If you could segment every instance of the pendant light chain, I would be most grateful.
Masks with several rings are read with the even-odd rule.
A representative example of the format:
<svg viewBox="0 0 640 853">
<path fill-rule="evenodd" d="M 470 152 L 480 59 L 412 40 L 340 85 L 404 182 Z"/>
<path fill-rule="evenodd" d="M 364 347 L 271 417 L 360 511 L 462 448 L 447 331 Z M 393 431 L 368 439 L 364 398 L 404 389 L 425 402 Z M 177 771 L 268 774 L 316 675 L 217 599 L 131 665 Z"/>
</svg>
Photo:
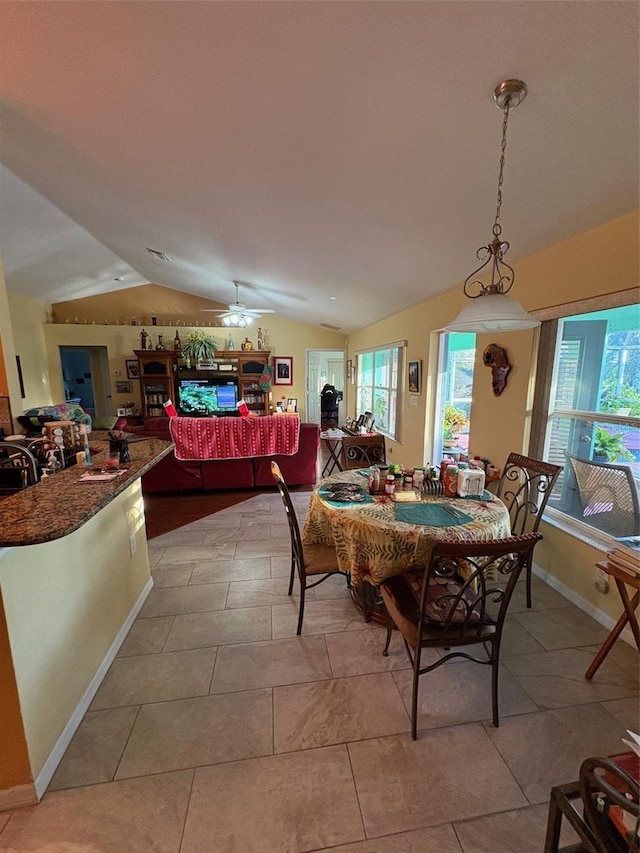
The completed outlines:
<svg viewBox="0 0 640 853">
<path fill-rule="evenodd" d="M 507 98 L 504 107 L 504 115 L 502 127 L 501 154 L 500 158 L 498 184 L 496 214 L 493 229 L 493 233 L 495 237 L 499 237 L 501 233 L 500 217 L 502 201 L 502 192 L 507 136 L 507 129 L 509 113 L 510 98 Z"/>
</svg>

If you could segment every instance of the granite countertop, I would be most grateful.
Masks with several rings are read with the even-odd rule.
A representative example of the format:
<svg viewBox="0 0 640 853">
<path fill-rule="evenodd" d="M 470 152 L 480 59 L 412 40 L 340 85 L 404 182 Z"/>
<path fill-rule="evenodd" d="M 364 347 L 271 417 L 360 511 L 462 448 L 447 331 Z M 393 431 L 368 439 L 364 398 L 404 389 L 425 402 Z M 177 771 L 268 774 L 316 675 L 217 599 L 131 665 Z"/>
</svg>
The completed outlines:
<svg viewBox="0 0 640 853">
<path fill-rule="evenodd" d="M 173 448 L 173 443 L 153 438 L 132 441 L 129 446 L 131 458 L 127 471 L 113 480 L 88 483 L 78 481 L 86 469 L 81 466 L 72 466 L 21 491 L 0 500 L 0 547 L 8 547 L 46 543 L 74 532 L 152 467 Z M 98 437 L 99 433 L 93 432 L 90 437 L 94 466 L 99 466 L 104 452 L 108 447 L 108 441 Z"/>
</svg>

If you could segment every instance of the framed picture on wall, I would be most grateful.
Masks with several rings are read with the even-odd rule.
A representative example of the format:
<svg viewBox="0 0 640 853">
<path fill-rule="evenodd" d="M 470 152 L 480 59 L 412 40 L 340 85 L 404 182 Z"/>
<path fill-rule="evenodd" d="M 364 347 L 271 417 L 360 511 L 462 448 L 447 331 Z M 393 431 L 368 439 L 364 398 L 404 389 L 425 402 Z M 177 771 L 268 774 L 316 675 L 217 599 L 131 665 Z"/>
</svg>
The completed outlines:
<svg viewBox="0 0 640 853">
<path fill-rule="evenodd" d="M 115 381 L 115 387 L 116 393 L 122 394 L 126 393 L 128 394 L 132 393 L 132 381 Z"/>
<path fill-rule="evenodd" d="M 410 393 L 421 394 L 421 361 L 410 361 L 408 364 L 408 388 Z"/>
<path fill-rule="evenodd" d="M 126 359 L 125 362 L 127 379 L 135 379 L 139 378 L 139 363 L 137 359 Z"/>
<path fill-rule="evenodd" d="M 273 382 L 273 386 L 292 385 L 293 381 L 292 357 L 284 356 L 274 357 Z"/>
</svg>

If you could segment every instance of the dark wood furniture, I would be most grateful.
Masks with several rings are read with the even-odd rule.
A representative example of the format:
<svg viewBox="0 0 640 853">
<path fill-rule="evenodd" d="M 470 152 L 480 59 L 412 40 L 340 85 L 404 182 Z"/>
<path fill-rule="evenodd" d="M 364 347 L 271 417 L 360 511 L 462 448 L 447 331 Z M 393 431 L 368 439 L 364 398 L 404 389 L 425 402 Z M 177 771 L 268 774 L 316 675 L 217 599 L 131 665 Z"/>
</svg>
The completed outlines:
<svg viewBox="0 0 640 853">
<path fill-rule="evenodd" d="M 178 378 L 206 379 L 212 377 L 218 379 L 237 379 L 239 398 L 243 399 L 252 413 L 262 415 L 269 414 L 269 392 L 263 391 L 259 384 L 262 373 L 269 360 L 270 351 L 238 351 L 220 350 L 216 352 L 210 367 L 201 369 L 189 368 L 181 361 L 182 355 L 180 350 L 137 350 L 133 352 L 138 359 L 142 414 L 143 418 L 162 416 L 165 414 L 163 404 L 170 398 L 178 408 L 179 403 Z"/>
<path fill-rule="evenodd" d="M 605 562 L 598 562 L 595 566 L 610 575 L 614 580 L 622 602 L 624 610 L 620 617 L 594 658 L 587 670 L 585 676 L 589 680 L 593 677 L 620 635 L 626 624 L 630 625 L 638 649 L 640 652 L 640 631 L 636 614 L 640 601 L 640 575 L 634 575 Z M 627 586 L 636 590 L 632 600 L 630 599 L 627 590 Z"/>
<path fill-rule="evenodd" d="M 534 547 L 542 537 L 538 532 L 522 536 L 489 541 L 461 541 L 441 540 L 434 544 L 430 560 L 426 566 L 389 579 L 380 584 L 380 591 L 390 619 L 383 654 L 387 655 L 394 624 L 401 632 L 413 671 L 411 718 L 413 740 L 417 738 L 417 713 L 419 677 L 458 656 L 492 668 L 492 705 L 494 726 L 499 726 L 498 695 L 499 654 L 504 620 L 518 578 L 532 559 Z M 440 648 L 447 652 L 427 666 L 420 665 L 423 648 Z M 473 645 L 483 645 L 486 657 L 475 657 L 466 650 Z"/>
<path fill-rule="evenodd" d="M 517 536 L 537 531 L 546 505 L 562 467 L 513 452 L 508 457 L 496 489 L 496 494 L 508 508 L 511 521 L 511 534 Z M 526 566 L 526 606 L 531 609 L 531 586 L 532 564 Z"/>
<path fill-rule="evenodd" d="M 140 350 L 134 352 L 138 360 L 139 366 L 139 376 L 142 414 L 143 418 L 162 416 L 166 413 L 162 405 L 170 399 L 176 404 L 177 400 L 177 390 L 176 377 L 180 352 L 173 350 Z"/>
<path fill-rule="evenodd" d="M 553 787 L 551 793 L 544 853 L 633 853 L 638 851 L 639 802 L 638 769 L 638 758 L 633 752 L 608 759 L 591 757 L 582 762 L 578 781 Z M 580 843 L 559 848 L 562 818 L 565 817 L 580 838 Z"/>
<path fill-rule="evenodd" d="M 376 464 L 386 464 L 386 449 L 384 436 L 379 433 L 361 435 L 345 435 L 342 440 L 340 466 L 340 470 L 346 470 L 362 468 L 366 468 Z"/>
</svg>

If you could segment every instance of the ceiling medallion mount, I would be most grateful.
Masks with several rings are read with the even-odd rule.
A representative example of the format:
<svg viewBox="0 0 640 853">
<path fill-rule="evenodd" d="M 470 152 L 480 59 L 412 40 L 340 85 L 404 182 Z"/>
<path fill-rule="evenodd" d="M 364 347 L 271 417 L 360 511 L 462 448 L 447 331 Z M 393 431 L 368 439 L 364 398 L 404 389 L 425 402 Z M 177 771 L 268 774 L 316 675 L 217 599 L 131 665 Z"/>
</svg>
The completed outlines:
<svg viewBox="0 0 640 853">
<path fill-rule="evenodd" d="M 524 100 L 527 94 L 527 86 L 522 80 L 510 79 L 499 84 L 494 91 L 494 100 L 497 107 L 503 111 L 502 134 L 495 219 L 492 230 L 493 238 L 489 244 L 478 249 L 475 256 L 483 263 L 465 279 L 463 289 L 464 295 L 473 300 L 485 297 L 479 302 L 465 306 L 453 322 L 446 327 L 447 331 L 460 332 L 478 332 L 511 331 L 535 327 L 540 323 L 528 315 L 519 303 L 507 295 L 512 288 L 515 280 L 515 271 L 504 259 L 510 247 L 509 243 L 501 238 L 502 228 L 500 222 L 504 169 L 509 112 Z"/>
</svg>

